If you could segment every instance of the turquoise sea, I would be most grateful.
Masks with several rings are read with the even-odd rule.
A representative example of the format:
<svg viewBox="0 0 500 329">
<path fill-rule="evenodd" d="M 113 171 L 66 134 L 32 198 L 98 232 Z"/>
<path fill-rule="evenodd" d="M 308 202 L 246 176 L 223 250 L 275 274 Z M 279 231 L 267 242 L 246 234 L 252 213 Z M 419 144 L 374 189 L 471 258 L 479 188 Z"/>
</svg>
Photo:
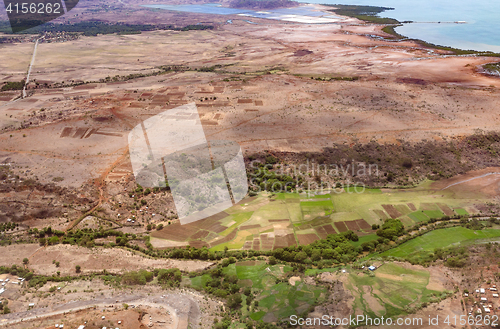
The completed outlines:
<svg viewBox="0 0 500 329">
<path fill-rule="evenodd" d="M 500 0 L 478 0 L 474 1 L 468 0 L 392 0 L 301 0 L 301 2 L 324 4 L 369 5 L 396 8 L 382 13 L 379 16 L 395 18 L 400 21 L 431 22 L 437 23 L 419 23 L 405 24 L 395 30 L 405 36 L 422 40 L 436 44 L 463 49 L 500 52 Z M 443 22 L 454 22 L 456 21 L 466 21 L 466 24 L 451 24 Z"/>
</svg>

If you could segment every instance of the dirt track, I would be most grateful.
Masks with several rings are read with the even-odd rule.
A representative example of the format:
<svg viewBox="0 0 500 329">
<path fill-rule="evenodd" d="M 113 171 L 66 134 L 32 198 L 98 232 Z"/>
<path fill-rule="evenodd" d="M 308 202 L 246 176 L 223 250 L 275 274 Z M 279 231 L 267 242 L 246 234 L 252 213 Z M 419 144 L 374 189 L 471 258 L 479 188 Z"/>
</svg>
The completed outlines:
<svg viewBox="0 0 500 329">
<path fill-rule="evenodd" d="M 0 327 L 5 327 L 14 328 L 16 324 L 35 322 L 41 321 L 46 318 L 53 318 L 53 322 L 57 323 L 57 318 L 69 314 L 76 313 L 82 310 L 87 310 L 108 308 L 121 309 L 124 303 L 140 308 L 144 307 L 163 308 L 173 315 L 172 322 L 167 328 L 176 329 L 199 328 L 197 324 L 201 322 L 201 314 L 198 303 L 202 296 L 191 292 L 177 293 L 157 294 L 148 296 L 144 293 L 126 294 L 118 294 L 109 298 L 97 298 L 89 300 L 80 300 L 58 305 L 52 305 L 50 309 L 42 308 L 39 309 L 35 308 L 25 312 L 13 313 L 2 316 L 0 323 Z M 166 317 L 167 312 L 163 311 Z"/>
</svg>

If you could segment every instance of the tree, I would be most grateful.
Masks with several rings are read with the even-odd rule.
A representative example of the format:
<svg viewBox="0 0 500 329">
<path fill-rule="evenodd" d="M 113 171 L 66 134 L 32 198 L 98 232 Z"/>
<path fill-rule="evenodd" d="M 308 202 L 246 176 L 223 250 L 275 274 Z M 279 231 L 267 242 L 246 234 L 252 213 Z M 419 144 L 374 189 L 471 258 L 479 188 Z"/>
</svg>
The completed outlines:
<svg viewBox="0 0 500 329">
<path fill-rule="evenodd" d="M 80 273 L 81 271 L 81 266 L 80 265 L 76 265 L 75 270 L 76 268 L 76 273 Z"/>
<path fill-rule="evenodd" d="M 28 258 L 24 258 L 23 260 L 23 264 L 28 264 L 29 260 Z"/>
<path fill-rule="evenodd" d="M 236 294 L 229 296 L 227 303 L 229 308 L 234 309 L 236 309 L 241 305 L 242 299 L 241 295 L 236 293 Z"/>
<path fill-rule="evenodd" d="M 316 250 L 317 249 L 313 250 L 313 251 L 311 255 L 311 260 L 313 261 L 317 261 L 321 260 L 321 254 L 320 250 Z"/>
<path fill-rule="evenodd" d="M 295 256 L 294 259 L 295 261 L 300 263 L 304 261 L 306 258 L 307 260 L 307 255 L 304 251 L 300 251 L 302 252 L 298 252 Z"/>
<path fill-rule="evenodd" d="M 275 257 L 274 256 L 270 256 L 269 259 L 269 265 L 275 265 L 277 262 Z"/>
<path fill-rule="evenodd" d="M 249 287 L 245 287 L 243 291 L 243 294 L 247 296 L 249 296 L 251 293 L 251 288 Z"/>
<path fill-rule="evenodd" d="M 48 244 L 50 245 L 54 245 L 59 243 L 60 241 L 60 240 L 57 236 L 53 236 L 48 240 Z"/>
</svg>

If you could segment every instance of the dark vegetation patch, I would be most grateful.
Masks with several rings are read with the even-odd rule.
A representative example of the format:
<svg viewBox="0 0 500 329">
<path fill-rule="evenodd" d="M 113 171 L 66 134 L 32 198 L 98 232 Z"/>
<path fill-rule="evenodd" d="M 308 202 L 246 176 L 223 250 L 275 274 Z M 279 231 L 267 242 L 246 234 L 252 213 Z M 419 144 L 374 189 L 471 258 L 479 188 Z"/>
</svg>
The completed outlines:
<svg viewBox="0 0 500 329">
<path fill-rule="evenodd" d="M 348 181 L 360 182 L 370 187 L 397 186 L 411 186 L 426 179 L 437 180 L 448 178 L 474 170 L 498 166 L 500 151 L 500 132 L 482 132 L 462 138 L 445 141 L 431 141 L 425 140 L 415 143 L 402 141 L 398 144 L 392 143 L 381 144 L 373 141 L 365 144 L 358 143 L 353 145 L 341 144 L 335 144 L 331 147 L 326 148 L 321 152 L 270 152 L 266 151 L 246 156 L 247 168 L 253 190 L 271 190 L 278 188 L 279 192 L 290 191 L 297 185 L 302 186 L 309 184 L 312 189 L 322 182 L 328 182 L 334 186 L 340 187 Z M 293 169 L 290 173 L 282 169 L 287 166 Z M 382 217 L 382 213 L 376 214 Z"/>
<path fill-rule="evenodd" d="M 379 24 L 399 24 L 398 20 L 391 18 L 387 18 L 379 17 L 378 15 L 383 12 L 389 10 L 394 10 L 394 8 L 384 7 L 369 6 L 353 5 L 343 5 L 336 4 L 332 5 L 325 5 L 328 6 L 332 6 L 336 8 L 330 11 L 342 16 L 346 16 L 356 18 L 367 22 Z"/>
<path fill-rule="evenodd" d="M 496 63 L 487 64 L 483 65 L 483 67 L 486 72 L 486 73 L 498 76 L 500 76 L 500 62 Z"/>
<path fill-rule="evenodd" d="M 164 30 L 189 31 L 190 30 L 210 30 L 214 28 L 214 26 L 208 25 L 189 25 L 182 27 L 171 25 L 132 24 L 118 23 L 113 24 L 97 21 L 86 21 L 72 24 L 60 24 L 48 23 L 20 32 L 22 34 L 33 34 L 47 32 L 55 33 L 56 32 L 81 33 L 86 36 L 96 36 L 100 34 L 139 34 L 143 31 Z M 10 24 L 6 21 L 0 22 L 0 32 L 7 34 L 11 34 Z"/>
<path fill-rule="evenodd" d="M 7 82 L 3 84 L 0 91 L 2 91 L 21 90 L 24 88 L 25 82 L 23 79 L 22 81 L 14 82 Z"/>
</svg>

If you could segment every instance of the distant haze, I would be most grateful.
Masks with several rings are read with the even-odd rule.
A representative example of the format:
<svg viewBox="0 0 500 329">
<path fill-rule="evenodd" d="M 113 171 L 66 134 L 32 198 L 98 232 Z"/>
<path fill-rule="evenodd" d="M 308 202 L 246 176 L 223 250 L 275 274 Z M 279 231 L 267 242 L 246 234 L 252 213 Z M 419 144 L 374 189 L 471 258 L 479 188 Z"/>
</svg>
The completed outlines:
<svg viewBox="0 0 500 329">
<path fill-rule="evenodd" d="M 432 22 L 444 22 L 467 21 L 467 24 L 408 24 L 397 28 L 397 32 L 408 37 L 420 39 L 436 44 L 464 49 L 487 50 L 500 52 L 500 18 L 500 0 L 479 0 L 475 1 L 465 0 L 422 0 L 416 1 L 382 0 L 308 0 L 300 2 L 323 4 L 369 5 L 395 8 L 395 10 L 383 12 L 379 16 L 395 18 L 401 21 Z"/>
</svg>

